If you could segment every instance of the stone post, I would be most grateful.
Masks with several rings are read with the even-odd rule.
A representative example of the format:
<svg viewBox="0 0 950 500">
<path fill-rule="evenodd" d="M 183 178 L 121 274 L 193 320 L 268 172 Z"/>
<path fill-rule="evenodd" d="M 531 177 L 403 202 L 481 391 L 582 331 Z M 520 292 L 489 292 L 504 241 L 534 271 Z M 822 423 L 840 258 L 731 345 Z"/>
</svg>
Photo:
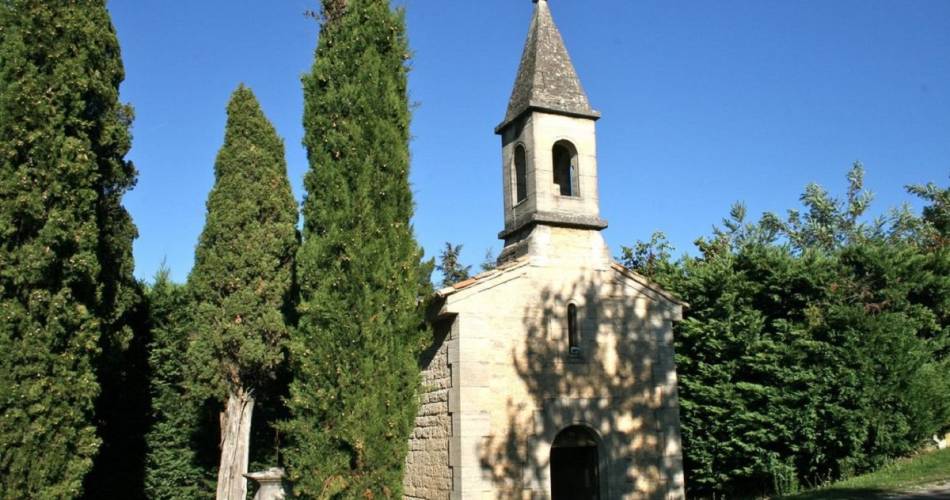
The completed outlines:
<svg viewBox="0 0 950 500">
<path fill-rule="evenodd" d="M 289 500 L 293 498 L 290 492 L 290 488 L 284 479 L 287 476 L 282 468 L 274 467 L 267 470 L 245 474 L 245 477 L 254 481 L 260 486 L 253 500 Z"/>
</svg>

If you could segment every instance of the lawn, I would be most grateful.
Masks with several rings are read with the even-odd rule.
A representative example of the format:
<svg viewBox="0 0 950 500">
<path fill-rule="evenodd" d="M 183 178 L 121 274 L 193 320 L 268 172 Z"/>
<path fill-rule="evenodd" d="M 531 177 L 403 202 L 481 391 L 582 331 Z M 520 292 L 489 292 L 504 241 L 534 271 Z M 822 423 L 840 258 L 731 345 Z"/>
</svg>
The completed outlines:
<svg viewBox="0 0 950 500">
<path fill-rule="evenodd" d="M 875 472 L 841 481 L 818 489 L 782 498 L 786 500 L 821 500 L 863 498 L 880 498 L 892 493 L 910 490 L 917 486 L 950 481 L 950 449 L 945 449 L 940 451 L 925 453 L 909 458 L 898 460 Z"/>
</svg>

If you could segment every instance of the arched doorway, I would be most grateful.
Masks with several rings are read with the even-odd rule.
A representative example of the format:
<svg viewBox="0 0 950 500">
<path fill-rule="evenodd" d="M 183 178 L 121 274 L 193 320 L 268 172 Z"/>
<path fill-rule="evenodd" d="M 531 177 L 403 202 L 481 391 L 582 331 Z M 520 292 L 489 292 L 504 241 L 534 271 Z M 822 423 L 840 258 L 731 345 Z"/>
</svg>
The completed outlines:
<svg viewBox="0 0 950 500">
<path fill-rule="evenodd" d="M 551 448 L 550 463 L 551 490 L 552 500 L 600 500 L 600 486 L 598 448 L 598 438 L 592 430 L 583 426 L 571 426 L 563 430 L 557 435 Z"/>
</svg>

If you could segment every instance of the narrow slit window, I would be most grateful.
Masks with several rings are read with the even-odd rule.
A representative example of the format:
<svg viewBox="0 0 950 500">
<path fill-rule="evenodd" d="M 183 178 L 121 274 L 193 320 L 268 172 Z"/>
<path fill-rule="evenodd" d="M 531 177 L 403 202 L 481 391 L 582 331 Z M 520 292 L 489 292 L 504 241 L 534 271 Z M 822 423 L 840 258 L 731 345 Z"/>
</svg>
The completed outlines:
<svg viewBox="0 0 950 500">
<path fill-rule="evenodd" d="M 580 347 L 577 316 L 577 308 L 575 304 L 569 304 L 567 310 L 568 336 L 569 351 L 572 355 L 580 353 Z"/>
<path fill-rule="evenodd" d="M 558 187 L 559 194 L 563 196 L 579 196 L 579 176 L 576 150 L 570 142 L 562 140 L 557 142 L 554 146 L 552 151 L 553 169 L 553 181 Z"/>
<path fill-rule="evenodd" d="M 526 199 L 527 195 L 526 162 L 526 155 L 525 148 L 519 144 L 515 150 L 515 176 L 516 198 L 515 202 L 518 203 Z"/>
</svg>

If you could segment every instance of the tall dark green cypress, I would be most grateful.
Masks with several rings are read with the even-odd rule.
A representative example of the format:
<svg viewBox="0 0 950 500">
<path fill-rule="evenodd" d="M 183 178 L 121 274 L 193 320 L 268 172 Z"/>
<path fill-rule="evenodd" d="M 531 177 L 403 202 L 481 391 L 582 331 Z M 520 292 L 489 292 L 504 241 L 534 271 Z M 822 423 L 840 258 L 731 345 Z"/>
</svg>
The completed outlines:
<svg viewBox="0 0 950 500">
<path fill-rule="evenodd" d="M 120 199 L 135 182 L 135 168 L 124 158 L 130 147 L 131 109 L 119 103 L 119 85 L 124 75 L 117 38 L 103 0 L 44 1 L 40 0 L 0 0 L 0 498 L 77 498 L 102 441 L 96 430 L 95 403 L 100 391 L 97 372 L 101 353 L 130 343 L 132 335 L 124 323 L 138 292 L 132 274 L 131 247 L 136 231 Z"/>
<path fill-rule="evenodd" d="M 285 343 L 293 313 L 293 262 L 298 246 L 297 207 L 287 176 L 283 142 L 265 116 L 252 92 L 242 85 L 234 93 L 228 106 L 228 118 L 224 142 L 215 164 L 215 183 L 207 202 L 207 217 L 195 255 L 195 264 L 188 281 L 192 326 L 195 336 L 189 347 L 189 359 L 194 372 L 194 391 L 197 396 L 216 400 L 224 404 L 221 426 L 222 451 L 218 479 L 218 498 L 241 498 L 247 481 L 240 475 L 247 471 L 251 419 L 255 402 L 274 389 L 274 383 L 285 360 Z"/>
<path fill-rule="evenodd" d="M 305 96 L 304 139 L 311 166 L 305 178 L 304 237 L 297 264 L 301 290 L 300 322 L 292 341 L 293 377 L 289 405 L 292 416 L 286 427 L 291 444 L 285 453 L 296 493 L 306 498 L 401 497 L 404 461 L 417 403 L 418 370 L 416 357 L 422 343 L 421 312 L 417 304 L 428 277 L 420 279 L 425 267 L 410 224 L 413 206 L 409 182 L 409 109 L 407 97 L 407 62 L 409 55 L 403 12 L 390 10 L 389 0 L 324 0 L 323 18 L 313 70 L 303 78 Z"/>
</svg>

